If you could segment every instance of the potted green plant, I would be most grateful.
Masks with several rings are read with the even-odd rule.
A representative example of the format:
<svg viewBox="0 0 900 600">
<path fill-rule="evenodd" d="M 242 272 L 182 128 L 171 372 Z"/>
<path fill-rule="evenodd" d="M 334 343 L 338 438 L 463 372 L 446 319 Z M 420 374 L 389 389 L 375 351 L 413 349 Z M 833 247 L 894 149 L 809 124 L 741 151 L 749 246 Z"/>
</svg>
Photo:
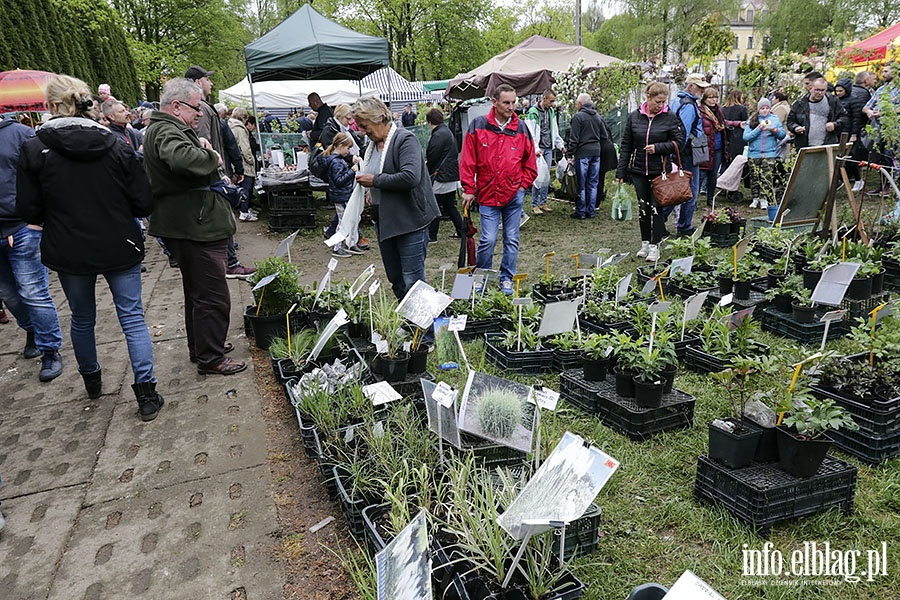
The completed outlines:
<svg viewBox="0 0 900 600">
<path fill-rule="evenodd" d="M 816 310 L 811 302 L 811 291 L 807 288 L 803 288 L 794 291 L 792 299 L 792 318 L 799 323 L 814 323 Z"/>
<path fill-rule="evenodd" d="M 263 287 L 253 292 L 255 305 L 245 310 L 245 316 L 250 322 L 257 347 L 267 350 L 273 338 L 287 335 L 287 312 L 296 302 L 299 306 L 291 313 L 290 324 L 292 331 L 298 332 L 305 327 L 305 309 L 303 305 L 304 290 L 299 282 L 300 272 L 297 266 L 281 258 L 271 257 L 256 263 L 257 269 L 248 280 L 253 287 L 263 278 L 274 275 L 274 279 Z"/>
<path fill-rule="evenodd" d="M 736 269 L 732 263 L 732 271 L 734 298 L 740 300 L 748 300 L 750 296 L 752 280 L 758 276 L 760 268 L 758 263 L 749 256 L 745 256 L 745 258 L 737 262 Z"/>
<path fill-rule="evenodd" d="M 403 317 L 397 311 L 397 301 L 382 291 L 373 306 L 373 326 L 380 339 L 376 344 L 377 355 L 372 368 L 373 372 L 381 375 L 387 382 L 401 382 L 406 380 L 408 371 L 409 353 L 403 349 L 403 341 L 406 336 L 403 327 Z"/>
<path fill-rule="evenodd" d="M 584 341 L 582 360 L 584 377 L 586 381 L 605 381 L 610 360 L 610 355 L 613 351 L 612 340 L 611 336 L 607 334 L 591 334 Z"/>
<path fill-rule="evenodd" d="M 838 405 L 830 398 L 819 399 L 811 395 L 806 388 L 795 388 L 793 393 L 784 395 L 784 401 L 779 408 L 780 412 L 789 412 L 777 429 L 780 468 L 797 477 L 810 477 L 817 472 L 833 442 L 827 435 L 827 431 L 844 429 L 855 432 L 859 427 L 846 410 Z"/>
<path fill-rule="evenodd" d="M 634 388 L 634 400 L 637 405 L 647 408 L 656 408 L 661 405 L 665 383 L 662 377 L 662 372 L 666 363 L 661 359 L 659 346 L 655 346 L 651 349 L 643 345 L 643 338 L 639 338 L 633 355 L 632 372 L 632 377 Z"/>
<path fill-rule="evenodd" d="M 672 393 L 674 386 L 675 377 L 678 370 L 678 357 L 674 335 L 664 328 L 659 327 L 655 335 L 654 348 L 658 350 L 658 355 L 660 363 L 662 367 L 661 376 L 664 382 L 663 394 L 667 394 Z"/>
<path fill-rule="evenodd" d="M 556 335 L 550 338 L 546 345 L 553 349 L 554 363 L 557 370 L 561 371 L 576 368 L 582 365 L 582 360 L 584 341 L 580 340 L 577 332 L 573 330 L 568 332 Z"/>
<path fill-rule="evenodd" d="M 785 313 L 792 313 L 792 304 L 795 296 L 799 296 L 809 293 L 803 285 L 802 276 L 795 274 L 789 276 L 782 280 L 772 287 L 766 293 L 766 298 L 771 301 L 774 308 L 780 312 Z"/>
<path fill-rule="evenodd" d="M 773 361 L 767 357 L 735 357 L 727 370 L 712 375 L 727 391 L 731 403 L 732 413 L 727 419 L 716 419 L 709 423 L 709 457 L 731 468 L 742 468 L 751 462 L 756 455 L 758 444 L 764 432 L 763 429 L 751 425 L 746 419 L 744 413 L 752 389 L 751 380 L 753 375 L 770 369 Z"/>
<path fill-rule="evenodd" d="M 616 332 L 612 337 L 615 360 L 614 370 L 616 395 L 627 398 L 633 398 L 635 394 L 634 377 L 641 360 L 640 354 L 641 350 L 638 340 L 632 338 L 630 334 L 623 332 Z"/>
</svg>

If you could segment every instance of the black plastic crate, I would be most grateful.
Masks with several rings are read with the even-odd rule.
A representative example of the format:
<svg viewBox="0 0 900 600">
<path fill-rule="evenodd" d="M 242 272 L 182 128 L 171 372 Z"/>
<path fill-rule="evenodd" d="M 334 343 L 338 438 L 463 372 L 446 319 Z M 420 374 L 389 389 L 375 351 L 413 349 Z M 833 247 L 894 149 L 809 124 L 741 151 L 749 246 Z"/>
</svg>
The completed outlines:
<svg viewBox="0 0 900 600">
<path fill-rule="evenodd" d="M 767 536 L 774 523 L 823 511 L 836 506 L 848 515 L 852 513 L 857 477 L 857 467 L 830 456 L 826 456 L 818 472 L 810 478 L 799 478 L 789 474 L 779 468 L 777 463 L 755 463 L 740 469 L 731 469 L 720 464 L 705 455 L 701 455 L 698 460 L 694 494 L 696 500 L 722 505 L 739 520 L 752 526 L 761 536 Z"/>
<path fill-rule="evenodd" d="M 685 365 L 691 370 L 703 374 L 722 371 L 726 369 L 730 363 L 730 359 L 724 359 L 720 357 L 706 353 L 698 347 L 688 347 L 685 353 L 684 359 Z M 771 350 L 767 345 L 756 343 L 754 355 L 763 356 L 768 356 Z"/>
<path fill-rule="evenodd" d="M 562 372 L 560 376 L 560 398 L 589 413 L 599 415 L 604 412 L 605 406 L 599 396 L 600 385 L 605 382 L 586 381 L 582 369 L 573 369 Z M 611 379 L 613 375 L 608 373 L 607 377 Z"/>
<path fill-rule="evenodd" d="M 709 237 L 711 246 L 715 248 L 729 248 L 734 246 L 739 241 L 740 237 L 740 233 L 730 233 L 726 234 L 710 234 Z"/>
<path fill-rule="evenodd" d="M 763 309 L 761 316 L 761 326 L 763 330 L 769 331 L 790 339 L 796 340 L 804 344 L 819 344 L 825 331 L 825 323 L 816 320 L 812 323 L 801 323 L 793 319 L 792 315 L 782 312 L 770 307 Z M 845 336 L 848 331 L 845 320 L 839 319 L 830 324 L 827 339 L 832 340 Z"/>
<path fill-rule="evenodd" d="M 463 459 L 470 453 L 474 456 L 475 460 L 486 469 L 503 468 L 513 468 L 523 465 L 527 459 L 526 453 L 504 445 L 495 443 L 461 433 L 463 444 L 463 449 L 459 449 L 448 443 L 443 444 L 444 449 L 456 458 Z"/>
<path fill-rule="evenodd" d="M 423 393 L 420 380 L 423 379 L 430 381 L 434 381 L 434 375 L 427 371 L 414 374 L 408 374 L 407 379 L 400 382 L 389 382 L 395 391 L 405 398 L 419 398 L 423 397 Z M 376 382 L 384 381 L 382 376 L 376 374 L 374 378 Z"/>
<path fill-rule="evenodd" d="M 602 423 L 633 440 L 640 441 L 662 431 L 693 427 L 695 397 L 675 389 L 670 394 L 664 394 L 660 406 L 655 408 L 640 407 L 632 399 L 618 396 L 615 391 L 615 383 L 612 379 L 598 383 L 598 396 L 601 407 L 599 414 Z"/>
<path fill-rule="evenodd" d="M 866 300 L 860 300 L 844 299 L 841 303 L 840 308 L 849 312 L 849 317 L 852 321 L 858 318 L 868 318 L 868 314 L 876 307 L 886 302 L 890 299 L 890 294 L 886 290 Z"/>
<path fill-rule="evenodd" d="M 341 508 L 348 522 L 348 527 L 351 533 L 358 539 L 364 539 L 366 535 L 366 528 L 363 516 L 363 510 L 373 503 L 372 499 L 360 498 L 355 500 L 351 498 L 349 486 L 344 480 L 347 475 L 345 468 L 340 465 L 335 465 L 332 470 Z"/>
<path fill-rule="evenodd" d="M 583 351 L 581 349 L 569 350 L 562 350 L 554 348 L 553 351 L 553 360 L 554 370 L 559 372 L 580 367 L 582 366 Z"/>
<path fill-rule="evenodd" d="M 337 487 L 337 483 L 334 477 L 333 468 L 338 464 L 332 457 L 324 453 L 320 439 L 318 429 L 313 429 L 311 433 L 316 452 L 316 458 L 323 484 L 325 485 L 330 500 L 336 500 L 338 495 Z"/>
<path fill-rule="evenodd" d="M 286 213 L 291 212 L 301 212 L 307 213 L 316 210 L 314 196 L 309 192 L 305 193 L 301 192 L 273 192 L 267 194 L 267 205 L 270 212 Z"/>
<path fill-rule="evenodd" d="M 384 539 L 378 529 L 376 524 L 390 509 L 390 505 L 386 503 L 381 504 L 372 504 L 363 509 L 362 513 L 365 529 L 365 537 L 368 548 L 373 556 L 385 548 L 390 541 Z"/>
<path fill-rule="evenodd" d="M 276 213 L 269 211 L 269 229 L 274 232 L 279 232 L 294 231 L 298 229 L 314 229 L 316 226 L 316 216 L 315 212 L 290 213 Z"/>
<path fill-rule="evenodd" d="M 763 244 L 756 244 L 751 248 L 750 252 L 758 257 L 765 262 L 769 263 L 773 263 L 784 255 L 786 250 L 779 250 L 771 248 Z"/>
<path fill-rule="evenodd" d="M 749 299 L 739 299 L 732 296 L 732 301 L 731 306 L 738 310 L 768 303 L 764 292 L 754 290 L 752 284 Z M 721 300 L 723 295 L 719 292 L 719 288 L 717 287 L 710 291 L 706 301 L 706 305 L 711 306 L 717 306 Z"/>
<path fill-rule="evenodd" d="M 459 332 L 460 339 L 464 341 L 479 339 L 483 339 L 486 334 L 491 333 L 499 333 L 510 323 L 503 319 L 495 318 L 497 319 L 488 319 L 476 320 L 468 319 L 464 330 Z"/>
<path fill-rule="evenodd" d="M 900 455 L 900 432 L 883 435 L 874 435 L 861 430 L 856 432 L 841 430 L 835 431 L 831 430 L 828 434 L 834 442 L 835 446 L 869 464 L 876 465 Z"/>
<path fill-rule="evenodd" d="M 684 339 L 678 339 L 674 342 L 676 355 L 679 360 L 683 360 L 686 354 L 688 347 L 693 347 L 698 346 L 701 342 L 700 336 L 685 333 Z"/>
<path fill-rule="evenodd" d="M 887 402 L 879 402 L 867 401 L 841 393 L 837 390 L 816 386 L 811 386 L 812 393 L 818 398 L 823 399 L 827 398 L 832 399 L 839 405 L 843 407 L 850 413 L 854 420 L 860 427 L 860 432 L 872 434 L 878 436 L 900 432 L 900 397 Z"/>
<path fill-rule="evenodd" d="M 554 354 L 552 350 L 539 350 L 523 352 L 516 352 L 507 350 L 500 347 L 498 342 L 503 338 L 502 334 L 485 334 L 486 346 L 485 357 L 488 363 L 500 369 L 526 375 L 537 375 L 552 372 L 554 368 Z"/>
<path fill-rule="evenodd" d="M 568 525 L 565 532 L 564 551 L 563 562 L 594 553 L 599 547 L 599 531 L 601 516 L 601 508 L 592 502 L 583 515 Z M 552 546 L 554 556 L 559 556 L 559 541 L 558 538 Z M 561 533 L 561 530 L 554 530 L 554 533 Z"/>
</svg>

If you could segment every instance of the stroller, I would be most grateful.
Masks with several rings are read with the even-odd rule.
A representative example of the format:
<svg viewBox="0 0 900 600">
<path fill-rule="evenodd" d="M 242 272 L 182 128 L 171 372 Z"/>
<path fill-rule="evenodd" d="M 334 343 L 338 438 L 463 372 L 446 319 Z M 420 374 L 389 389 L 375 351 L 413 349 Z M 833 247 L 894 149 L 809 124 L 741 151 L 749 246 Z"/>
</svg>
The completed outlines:
<svg viewBox="0 0 900 600">
<path fill-rule="evenodd" d="M 747 158 L 742 154 L 735 157 L 731 164 L 719 177 L 716 184 L 716 188 L 724 190 L 729 201 L 737 203 L 743 202 L 743 193 L 739 189 L 743 176 L 744 170 L 748 162 Z"/>
</svg>

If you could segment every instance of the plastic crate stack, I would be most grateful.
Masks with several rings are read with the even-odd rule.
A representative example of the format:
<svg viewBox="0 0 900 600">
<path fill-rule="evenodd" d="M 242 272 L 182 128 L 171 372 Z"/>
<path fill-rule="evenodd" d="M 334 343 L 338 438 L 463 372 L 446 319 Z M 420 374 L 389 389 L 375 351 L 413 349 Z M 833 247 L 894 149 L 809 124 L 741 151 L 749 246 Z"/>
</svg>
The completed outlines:
<svg viewBox="0 0 900 600">
<path fill-rule="evenodd" d="M 822 399 L 829 398 L 847 410 L 859 427 L 858 431 L 841 430 L 828 432 L 829 436 L 839 448 L 867 463 L 875 465 L 900 455 L 900 396 L 892 399 L 850 397 L 839 392 L 812 385 L 812 391 L 815 396 Z"/>
<path fill-rule="evenodd" d="M 314 199 L 312 192 L 308 190 L 290 190 L 288 191 L 271 191 L 267 193 L 267 203 L 269 219 L 269 229 L 274 232 L 291 232 L 301 229 L 314 229 L 316 225 L 316 211 Z"/>
</svg>

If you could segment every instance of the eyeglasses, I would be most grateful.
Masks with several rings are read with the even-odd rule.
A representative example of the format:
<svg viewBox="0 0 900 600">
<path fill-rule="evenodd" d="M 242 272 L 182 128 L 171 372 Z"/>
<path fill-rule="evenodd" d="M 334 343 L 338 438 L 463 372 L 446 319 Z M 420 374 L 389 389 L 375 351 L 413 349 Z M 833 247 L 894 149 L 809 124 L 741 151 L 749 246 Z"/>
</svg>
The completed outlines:
<svg viewBox="0 0 900 600">
<path fill-rule="evenodd" d="M 180 100 L 178 100 L 179 103 L 189 107 L 191 108 L 198 113 L 202 113 L 202 110 L 200 106 L 196 106 Z"/>
</svg>

